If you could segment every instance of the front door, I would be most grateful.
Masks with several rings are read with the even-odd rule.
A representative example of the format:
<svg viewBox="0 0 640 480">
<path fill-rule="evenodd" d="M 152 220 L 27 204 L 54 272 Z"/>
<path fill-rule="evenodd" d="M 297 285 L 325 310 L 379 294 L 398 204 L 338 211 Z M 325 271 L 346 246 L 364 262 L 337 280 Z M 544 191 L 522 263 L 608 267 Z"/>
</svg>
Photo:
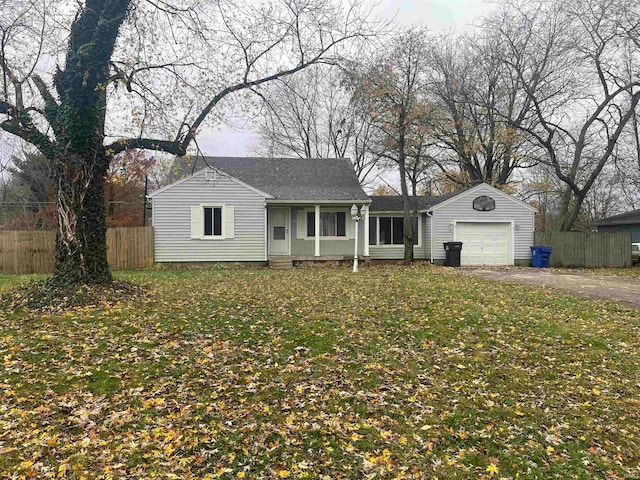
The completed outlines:
<svg viewBox="0 0 640 480">
<path fill-rule="evenodd" d="M 269 209 L 269 231 L 270 253 L 272 255 L 289 255 L 290 253 L 289 237 L 290 219 L 290 207 L 277 207 Z"/>
</svg>

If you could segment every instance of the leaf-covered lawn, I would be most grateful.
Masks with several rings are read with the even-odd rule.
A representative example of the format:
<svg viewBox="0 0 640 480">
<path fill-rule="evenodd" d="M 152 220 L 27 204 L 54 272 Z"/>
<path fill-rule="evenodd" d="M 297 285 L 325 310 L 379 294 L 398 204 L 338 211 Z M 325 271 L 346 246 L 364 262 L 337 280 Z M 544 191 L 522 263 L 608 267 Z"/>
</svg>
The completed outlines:
<svg viewBox="0 0 640 480">
<path fill-rule="evenodd" d="M 640 333 L 638 312 L 522 286 L 497 283 L 451 274 L 446 268 L 381 266 L 365 268 L 357 275 L 344 268 L 274 271 L 263 269 L 170 270 L 129 274 L 125 278 L 151 286 L 156 291 L 150 300 L 126 301 L 100 309 L 80 309 L 57 315 L 0 313 L 0 478 L 293 478 L 326 479 L 397 478 L 622 478 L 640 475 Z M 6 290 L 15 279 L 0 276 L 0 290 Z"/>
</svg>

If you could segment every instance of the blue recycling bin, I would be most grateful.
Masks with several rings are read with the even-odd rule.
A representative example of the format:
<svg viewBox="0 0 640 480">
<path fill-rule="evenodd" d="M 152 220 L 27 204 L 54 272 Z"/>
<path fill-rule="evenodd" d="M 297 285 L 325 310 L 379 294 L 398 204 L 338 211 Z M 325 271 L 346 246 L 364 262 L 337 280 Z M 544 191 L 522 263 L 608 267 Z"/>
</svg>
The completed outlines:
<svg viewBox="0 0 640 480">
<path fill-rule="evenodd" d="M 552 247 L 540 246 L 531 246 L 532 260 L 532 267 L 539 268 L 549 268 L 549 261 L 552 250 Z"/>
</svg>

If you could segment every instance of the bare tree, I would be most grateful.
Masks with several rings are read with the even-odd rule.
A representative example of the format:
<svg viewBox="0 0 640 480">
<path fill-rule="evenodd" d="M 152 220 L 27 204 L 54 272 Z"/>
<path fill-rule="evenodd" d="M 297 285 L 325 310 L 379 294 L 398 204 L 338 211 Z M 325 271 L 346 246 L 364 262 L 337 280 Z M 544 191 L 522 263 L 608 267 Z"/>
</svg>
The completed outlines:
<svg viewBox="0 0 640 480">
<path fill-rule="evenodd" d="M 397 166 L 400 176 L 400 183 L 404 214 L 404 263 L 409 264 L 413 259 L 413 242 L 417 232 L 413 231 L 407 182 L 410 176 L 408 168 L 413 154 L 416 166 L 421 159 L 416 156 L 426 151 L 420 148 L 430 126 L 432 107 L 423 97 L 428 63 L 429 35 L 423 28 L 414 28 L 397 34 L 393 37 L 387 50 L 370 64 L 366 64 L 357 76 L 360 106 L 368 115 L 379 134 L 379 142 L 376 147 L 382 157 Z"/>
<path fill-rule="evenodd" d="M 369 147 L 374 131 L 366 115 L 362 115 L 352 97 L 354 93 L 347 87 L 345 73 L 338 67 L 329 69 L 315 66 L 298 75 L 286 78 L 272 84 L 263 92 L 264 108 L 260 123 L 259 131 L 271 155 L 277 154 L 290 155 L 306 158 L 350 157 L 356 173 L 363 185 L 369 181 L 379 158 Z"/>
<path fill-rule="evenodd" d="M 602 171 L 611 159 L 622 133 L 632 117 L 640 98 L 638 71 L 637 24 L 626 30 L 619 27 L 623 23 L 630 25 L 628 18 L 632 11 L 637 18 L 637 3 L 630 0 L 583 0 L 529 3 L 525 6 L 511 6 L 500 15 L 487 23 L 487 27 L 498 33 L 509 53 L 504 58 L 505 65 L 516 75 L 533 107 L 536 121 L 530 125 L 514 125 L 531 136 L 545 153 L 545 159 L 565 186 L 560 207 L 560 229 L 569 230 L 574 227 L 588 194 Z M 626 65 L 633 64 L 634 77 L 629 80 Z"/>
<path fill-rule="evenodd" d="M 340 47 L 348 42 L 374 34 L 358 1 L 351 3 L 346 9 L 331 0 L 277 0 L 261 2 L 223 0 L 212 3 L 189 0 L 178 2 L 139 0 L 86 0 L 73 5 L 39 0 L 12 2 L 1 0 L 3 13 L 0 34 L 2 81 L 0 96 L 0 128 L 35 146 L 51 162 L 56 191 L 58 226 L 54 272 L 49 282 L 54 285 L 108 282 L 112 279 L 107 262 L 104 199 L 104 179 L 112 157 L 128 149 L 152 149 L 183 156 L 195 141 L 200 128 L 221 118 L 221 101 L 322 62 L 329 62 Z"/>
<path fill-rule="evenodd" d="M 460 36 L 451 34 L 443 35 L 432 51 L 430 91 L 438 108 L 438 118 L 434 125 L 434 132 L 440 152 L 435 156 L 436 163 L 443 172 L 450 175 L 452 181 L 475 183 L 485 182 L 495 185 L 506 185 L 516 170 L 534 165 L 537 159 L 536 149 L 519 127 L 531 125 L 535 120 L 531 114 L 533 107 L 532 103 L 525 93 L 520 79 L 504 64 L 505 48 L 498 36 L 490 30 L 478 29 L 472 33 Z M 452 167 L 466 175 L 458 175 L 452 172 Z"/>
</svg>

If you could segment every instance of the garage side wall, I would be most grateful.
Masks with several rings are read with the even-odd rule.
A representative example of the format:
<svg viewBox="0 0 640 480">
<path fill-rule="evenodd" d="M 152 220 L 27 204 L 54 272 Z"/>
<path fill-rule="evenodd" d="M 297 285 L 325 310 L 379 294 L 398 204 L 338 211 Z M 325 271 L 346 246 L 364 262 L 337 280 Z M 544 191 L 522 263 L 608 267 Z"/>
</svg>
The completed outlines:
<svg viewBox="0 0 640 480">
<path fill-rule="evenodd" d="M 640 242 L 640 224 L 630 224 L 628 225 L 617 225 L 597 226 L 597 232 L 607 233 L 632 232 L 632 243 Z"/>
<path fill-rule="evenodd" d="M 154 253 L 156 262 L 201 262 L 224 261 L 264 261 L 266 257 L 265 230 L 265 198 L 252 190 L 224 176 L 208 180 L 204 174 L 196 174 L 190 178 L 163 191 L 159 192 L 153 198 L 152 222 L 154 231 Z M 223 238 L 191 239 L 191 207 L 200 205 L 233 206 L 233 230 L 232 238 Z"/>
<path fill-rule="evenodd" d="M 531 257 L 530 247 L 534 240 L 534 212 L 515 199 L 497 194 L 494 189 L 484 185 L 479 188 L 465 192 L 454 198 L 448 203 L 440 208 L 434 208 L 433 215 L 433 249 L 435 261 L 443 261 L 445 257 L 443 242 L 454 241 L 454 222 L 513 222 L 513 256 L 516 264 L 529 264 Z M 480 195 L 487 195 L 495 200 L 495 209 L 490 211 L 478 211 L 473 209 L 473 200 Z"/>
</svg>

